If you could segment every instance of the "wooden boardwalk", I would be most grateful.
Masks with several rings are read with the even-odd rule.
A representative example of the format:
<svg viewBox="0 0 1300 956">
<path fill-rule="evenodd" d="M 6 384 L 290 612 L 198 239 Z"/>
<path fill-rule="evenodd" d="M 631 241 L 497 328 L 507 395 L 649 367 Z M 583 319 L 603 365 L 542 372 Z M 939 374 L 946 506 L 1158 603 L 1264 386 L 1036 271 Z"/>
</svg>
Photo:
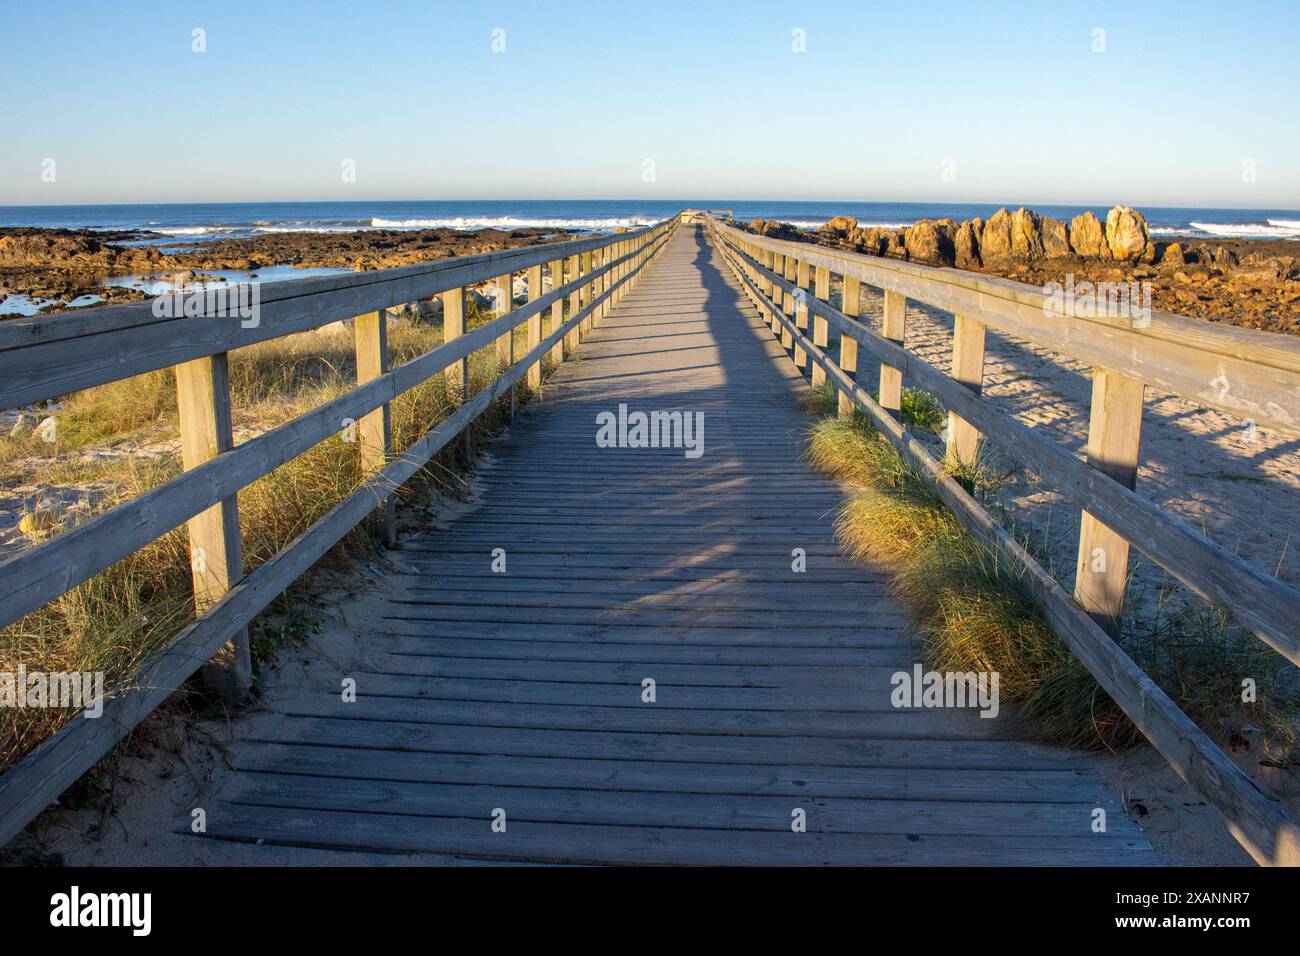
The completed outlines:
<svg viewBox="0 0 1300 956">
<path fill-rule="evenodd" d="M 972 711 L 894 709 L 889 700 L 890 676 L 918 659 L 905 615 L 887 595 L 887 577 L 842 558 L 831 525 L 845 491 L 799 460 L 809 419 L 798 405 L 806 386 L 697 227 L 686 224 L 647 274 L 546 386 L 545 398 L 521 415 L 484 475 L 482 505 L 446 530 L 408 539 L 397 559 L 412 570 L 387 609 L 387 632 L 361 635 L 367 654 L 353 704 L 342 701 L 336 684 L 279 703 L 233 745 L 237 777 L 208 811 L 208 838 L 489 862 L 696 864 L 1144 864 L 1156 862 L 1148 843 L 1086 763 L 1070 753 L 994 737 L 1006 721 L 981 719 Z M 598 449 L 596 416 L 627 408 L 704 414 L 703 455 L 688 458 L 682 449 Z M 1107 833 L 1091 832 L 1097 807 L 1107 811 Z M 492 551 L 504 548 L 507 573 L 492 572 Z M 796 547 L 807 553 L 807 572 L 791 571 Z M 643 701 L 645 679 L 655 681 L 655 702 Z M 491 826 L 497 810 L 505 811 L 505 832 Z M 793 831 L 802 810 L 807 832 Z"/>
</svg>

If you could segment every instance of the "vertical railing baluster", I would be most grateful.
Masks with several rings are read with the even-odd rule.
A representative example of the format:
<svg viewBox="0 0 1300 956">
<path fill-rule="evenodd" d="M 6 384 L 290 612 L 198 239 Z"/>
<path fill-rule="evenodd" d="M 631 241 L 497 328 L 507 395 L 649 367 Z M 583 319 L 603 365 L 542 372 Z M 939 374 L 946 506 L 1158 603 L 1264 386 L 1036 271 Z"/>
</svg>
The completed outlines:
<svg viewBox="0 0 1300 956">
<path fill-rule="evenodd" d="M 1093 382 L 1087 450 L 1088 463 L 1131 490 L 1135 488 L 1138 468 L 1145 386 L 1142 382 L 1103 368 L 1095 368 Z M 1114 636 L 1119 635 L 1128 576 L 1129 541 L 1086 511 L 1082 512 L 1074 594 L 1077 601 L 1101 626 Z"/>
<path fill-rule="evenodd" d="M 885 289 L 882 335 L 902 348 L 905 339 L 907 299 L 904 295 Z M 902 371 L 882 361 L 879 372 L 879 404 L 897 419 L 901 414 Z"/>
<path fill-rule="evenodd" d="M 388 372 L 387 322 L 385 309 L 355 317 L 354 324 L 357 383 L 363 384 Z M 362 417 L 357 424 L 357 434 L 363 474 L 370 475 L 381 471 L 390 460 L 392 449 L 390 406 L 386 403 Z M 389 493 L 381 500 L 379 513 L 374 516 L 374 522 L 380 536 L 389 547 L 396 544 L 395 499 Z"/>
<path fill-rule="evenodd" d="M 982 323 L 961 315 L 955 315 L 952 361 L 950 375 L 978 396 L 982 390 L 985 344 L 985 327 Z M 953 411 L 949 411 L 948 434 L 947 445 L 949 456 L 966 469 L 975 467 L 980 437 L 979 430 Z M 971 480 L 971 474 L 966 474 L 967 481 Z"/>
<path fill-rule="evenodd" d="M 843 279 L 841 310 L 850 320 L 857 322 L 860 315 L 860 299 L 861 283 L 858 279 L 845 275 Z M 856 339 L 841 333 L 839 341 L 839 353 L 838 366 L 855 382 L 858 368 L 858 352 L 859 344 Z M 855 406 L 847 391 L 839 390 L 837 408 L 840 417 L 848 417 L 852 415 Z"/>
<path fill-rule="evenodd" d="M 539 310 L 527 319 L 527 339 L 526 354 L 529 354 L 541 344 L 543 319 Z M 527 300 L 531 303 L 542 296 L 542 265 L 539 263 L 528 268 L 527 276 Z M 535 362 L 528 366 L 526 377 L 528 387 L 535 392 L 540 390 L 542 379 L 542 364 L 540 356 Z"/>
<path fill-rule="evenodd" d="M 233 448 L 228 353 L 220 353 L 176 365 L 179 425 L 183 468 L 190 470 Z M 231 495 L 187 521 L 195 610 L 200 615 L 243 577 L 242 549 L 236 496 Z M 228 702 L 242 701 L 251 686 L 251 659 L 248 631 L 244 627 L 201 668 L 204 683 Z"/>
<path fill-rule="evenodd" d="M 817 299 L 824 303 L 829 301 L 830 293 L 830 274 L 828 268 L 818 266 L 815 270 L 814 294 Z M 828 342 L 828 321 L 820 315 L 814 315 L 812 320 L 813 336 L 813 345 L 821 349 L 824 355 Z M 811 383 L 814 388 L 820 385 L 826 380 L 825 371 L 819 364 L 813 363 L 811 371 Z"/>
</svg>

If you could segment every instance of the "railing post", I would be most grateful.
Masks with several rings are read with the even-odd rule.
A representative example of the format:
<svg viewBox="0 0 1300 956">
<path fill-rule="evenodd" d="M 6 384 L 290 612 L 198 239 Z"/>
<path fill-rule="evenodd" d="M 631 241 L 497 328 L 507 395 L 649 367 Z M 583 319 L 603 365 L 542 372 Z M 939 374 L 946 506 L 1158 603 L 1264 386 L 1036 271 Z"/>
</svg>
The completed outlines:
<svg viewBox="0 0 1300 956">
<path fill-rule="evenodd" d="M 513 273 L 507 273 L 498 278 L 497 285 L 500 296 L 497 303 L 497 317 L 504 316 L 513 310 Z M 502 369 L 509 366 L 512 352 L 513 336 L 513 328 L 497 338 L 495 342 L 498 368 Z"/>
<path fill-rule="evenodd" d="M 977 395 L 981 393 L 982 386 L 985 346 L 985 326 L 979 322 L 961 315 L 955 315 L 951 377 L 966 386 Z M 953 412 L 949 410 L 948 437 L 947 443 L 949 455 L 962 465 L 971 466 L 975 464 L 980 436 L 978 429 Z"/>
<path fill-rule="evenodd" d="M 357 381 L 361 385 L 388 372 L 387 326 L 385 309 L 355 317 L 354 323 Z M 390 459 L 392 447 L 390 406 L 386 403 L 361 418 L 357 425 L 357 435 L 363 474 L 369 476 L 382 470 Z M 395 501 L 393 495 L 385 495 L 375 518 L 375 527 L 387 546 L 396 545 Z"/>
<path fill-rule="evenodd" d="M 796 327 L 801 331 L 807 330 L 809 324 L 808 320 L 807 295 L 810 284 L 810 266 L 806 260 L 798 260 L 796 268 L 796 283 L 801 291 L 796 301 L 795 320 Z M 807 366 L 808 362 L 807 355 L 801 347 L 796 345 L 794 349 L 794 363 L 797 368 L 801 369 Z"/>
<path fill-rule="evenodd" d="M 846 275 L 843 278 L 841 310 L 850 320 L 857 321 L 860 315 L 860 280 Z M 847 374 L 850 379 L 856 381 L 856 373 L 858 369 L 858 354 L 859 342 L 841 332 L 839 349 L 838 366 Z M 844 391 L 838 393 L 838 413 L 840 417 L 847 417 L 851 415 L 855 407 L 849 395 Z"/>
<path fill-rule="evenodd" d="M 1135 488 L 1138 465 L 1145 386 L 1143 382 L 1102 368 L 1095 368 L 1093 375 L 1087 458 L 1089 464 L 1131 490 Z M 1114 636 L 1119 634 L 1128 575 L 1129 541 L 1085 511 L 1082 512 L 1074 594 L 1077 601 L 1101 626 Z"/>
<path fill-rule="evenodd" d="M 556 259 L 549 263 L 549 272 L 553 293 L 564 285 L 564 259 Z M 552 304 L 550 334 L 557 332 L 564 323 L 564 296 L 559 296 Z M 564 356 L 564 341 L 561 339 L 556 342 L 549 352 L 549 356 L 553 364 L 557 366 L 563 362 Z"/>
<path fill-rule="evenodd" d="M 463 335 L 465 331 L 464 308 L 464 287 L 442 292 L 443 310 L 443 333 L 444 343 L 449 343 Z M 469 397 L 469 358 L 465 357 L 445 368 L 444 375 L 448 397 L 458 392 L 461 406 L 465 404 Z M 472 460 L 472 453 L 470 429 L 468 425 L 462 431 L 462 451 L 467 470 Z"/>
<path fill-rule="evenodd" d="M 595 299 L 596 291 L 595 280 L 589 278 L 582 286 L 583 309 L 589 309 Z M 590 276 L 595 266 L 595 254 L 593 250 L 589 250 L 580 254 L 582 265 L 581 271 L 584 278 Z M 580 342 L 589 336 L 594 324 L 594 314 L 589 312 L 580 324 Z"/>
<path fill-rule="evenodd" d="M 542 314 L 538 312 L 527 319 L 527 352 L 531 352 L 540 345 L 542 338 Z M 533 302 L 542 295 L 542 267 L 540 263 L 529 268 L 527 275 L 527 300 Z M 542 379 L 542 366 L 540 358 L 527 369 L 527 384 L 532 391 L 540 390 Z"/>
<path fill-rule="evenodd" d="M 828 302 L 830 294 L 830 276 L 829 269 L 825 267 L 817 267 L 815 271 L 814 295 L 820 302 Z M 822 349 L 824 354 L 828 341 L 828 321 L 820 315 L 813 315 L 813 344 Z M 811 383 L 814 388 L 820 385 L 826 380 L 825 370 L 819 365 L 814 363 L 811 370 Z"/>
<path fill-rule="evenodd" d="M 176 365 L 179 425 L 184 469 L 191 469 L 233 448 L 228 358 L 225 352 Z M 187 521 L 195 610 L 200 615 L 243 577 L 241 541 L 236 497 L 232 495 Z M 251 659 L 248 631 L 244 627 L 201 668 L 204 683 L 228 702 L 241 701 L 251 686 Z"/>
<path fill-rule="evenodd" d="M 794 283 L 797 277 L 798 260 L 794 257 L 786 254 L 785 260 L 784 279 L 789 283 Z M 793 291 L 784 291 L 783 296 L 783 312 L 787 318 L 793 319 L 796 313 L 795 298 Z M 788 327 L 782 324 L 781 333 L 781 345 L 788 350 L 793 348 L 793 334 Z"/>
<path fill-rule="evenodd" d="M 882 335 L 902 348 L 905 340 L 907 300 L 904 295 L 885 289 Z M 879 404 L 897 419 L 901 417 L 902 371 L 882 361 L 879 372 Z"/>
<path fill-rule="evenodd" d="M 771 269 L 776 276 L 784 273 L 786 256 L 781 253 L 774 253 L 770 265 Z M 782 308 L 783 293 L 778 285 L 772 282 L 770 297 L 773 303 L 778 309 Z M 775 333 L 780 327 L 780 323 L 775 314 L 769 314 L 767 318 L 768 324 Z"/>
<path fill-rule="evenodd" d="M 580 313 L 582 306 L 582 289 L 580 285 L 569 294 L 569 314 L 570 318 Z M 577 347 L 579 339 L 579 331 L 576 326 L 566 333 L 564 347 L 566 354 L 571 354 Z M 582 274 L 580 266 L 581 258 L 578 254 L 568 258 L 568 273 L 571 281 L 577 281 Z"/>
</svg>

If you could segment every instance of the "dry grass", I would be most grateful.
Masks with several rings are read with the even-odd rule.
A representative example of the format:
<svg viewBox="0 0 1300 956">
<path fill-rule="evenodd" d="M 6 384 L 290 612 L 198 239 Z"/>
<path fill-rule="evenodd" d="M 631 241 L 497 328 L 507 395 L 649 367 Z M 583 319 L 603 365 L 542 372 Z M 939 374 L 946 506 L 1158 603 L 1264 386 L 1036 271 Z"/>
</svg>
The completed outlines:
<svg viewBox="0 0 1300 956">
<path fill-rule="evenodd" d="M 183 528 L 173 531 L 47 605 L 0 630 L 0 671 L 14 671 L 20 663 L 40 671 L 104 671 L 106 687 L 125 679 L 193 618 L 187 535 Z M 0 465 L 37 454 L 50 459 L 36 473 L 41 483 L 94 484 L 104 489 L 87 514 L 97 513 L 159 485 L 180 472 L 179 452 L 165 443 L 151 455 L 86 461 L 77 451 L 111 438 L 169 435 L 175 426 L 175 386 L 172 372 L 161 371 L 67 397 L 59 414 L 59 442 L 50 447 L 37 438 L 0 439 Z M 231 373 L 235 424 L 257 432 L 288 420 L 350 389 L 355 383 L 355 359 L 351 332 L 306 333 L 232 352 Z M 241 490 L 238 496 L 245 570 L 257 568 L 357 488 L 363 480 L 356 443 L 335 435 Z M 436 376 L 392 403 L 394 447 L 399 454 L 459 406 L 459 390 L 450 395 L 442 376 Z M 57 708 L 0 711 L 0 770 L 7 766 L 73 716 Z M 390 326 L 389 345 L 393 366 L 407 361 L 442 343 L 441 327 L 415 323 Z M 421 477 L 398 494 L 427 489 L 431 480 L 444 488 L 462 485 L 448 478 L 464 467 L 455 441 L 429 463 Z M 323 563 L 328 567 L 377 551 L 379 545 L 362 526 L 343 538 Z M 470 357 L 470 394 L 485 388 L 498 374 L 496 354 L 490 347 Z M 510 404 L 508 395 L 474 424 L 479 433 L 497 428 Z M 516 330 L 516 356 L 525 352 L 526 330 Z M 471 325 L 491 318 L 470 312 Z M 522 387 L 516 398 L 526 400 L 529 392 Z M 255 661 L 269 656 L 254 648 Z"/>
<path fill-rule="evenodd" d="M 860 486 L 841 511 L 836 530 L 846 549 L 859 560 L 890 565 L 896 572 L 894 590 L 918 619 L 927 665 L 939 671 L 997 671 L 1003 701 L 1014 706 L 1044 740 L 1087 748 L 1132 746 L 1143 737 L 1049 626 L 1016 573 L 962 528 L 925 479 L 915 473 L 864 417 L 822 419 L 810 435 L 807 457 L 827 473 Z M 1296 720 L 1300 712 L 1285 662 L 1213 609 L 1171 598 L 1151 621 L 1126 620 L 1122 643 L 1127 651 L 1200 726 L 1224 740 L 1246 732 L 1258 732 L 1266 750 L 1281 761 L 1293 760 Z M 1250 675 L 1258 685 L 1259 704 L 1242 705 L 1240 681 Z"/>
</svg>

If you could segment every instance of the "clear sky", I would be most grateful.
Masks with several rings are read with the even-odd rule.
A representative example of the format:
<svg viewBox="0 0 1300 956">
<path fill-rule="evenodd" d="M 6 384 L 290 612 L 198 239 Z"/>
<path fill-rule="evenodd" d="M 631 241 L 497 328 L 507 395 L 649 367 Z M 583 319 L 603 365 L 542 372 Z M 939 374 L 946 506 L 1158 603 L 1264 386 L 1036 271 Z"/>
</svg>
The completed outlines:
<svg viewBox="0 0 1300 956">
<path fill-rule="evenodd" d="M 717 198 L 1065 202 L 1300 208 L 1300 11 L 1296 0 L 1152 0 L 1133 2 L 858 0 L 851 2 L 664 0 L 439 2 L 435 0 L 222 0 L 218 2 L 50 0 L 5 4 L 0 52 L 0 203 L 525 198 Z M 206 52 L 193 52 L 195 27 L 203 29 Z M 344 160 L 355 161 L 355 181 L 344 181 Z"/>
</svg>

